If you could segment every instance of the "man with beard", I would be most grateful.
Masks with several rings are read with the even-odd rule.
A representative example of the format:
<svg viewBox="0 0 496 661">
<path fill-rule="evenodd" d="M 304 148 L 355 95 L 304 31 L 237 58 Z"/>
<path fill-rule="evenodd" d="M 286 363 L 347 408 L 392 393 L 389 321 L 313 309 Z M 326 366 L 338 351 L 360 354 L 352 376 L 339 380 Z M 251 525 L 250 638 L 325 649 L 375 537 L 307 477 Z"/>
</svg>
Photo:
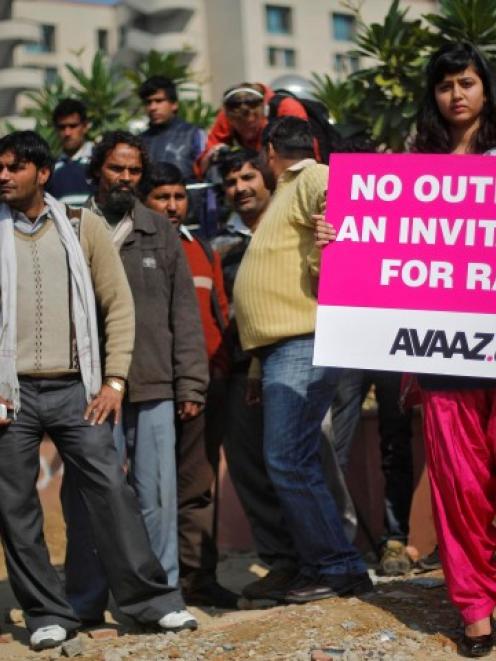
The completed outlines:
<svg viewBox="0 0 496 661">
<path fill-rule="evenodd" d="M 88 171 L 98 190 L 88 205 L 100 216 L 120 254 L 130 285 L 136 307 L 136 339 L 128 380 L 128 391 L 123 403 L 122 424 L 114 427 L 114 437 L 123 460 L 127 451 L 130 480 L 136 490 L 153 550 L 166 571 L 170 585 L 178 585 L 176 480 L 174 415 L 185 421 L 198 415 L 204 404 L 208 380 L 208 371 L 200 320 L 192 279 L 177 235 L 172 225 L 140 203 L 135 196 L 137 188 L 148 167 L 148 159 L 140 138 L 123 131 L 106 133 L 95 147 Z M 81 618 L 92 622 L 101 620 L 107 599 L 106 585 L 96 565 L 83 521 L 85 512 L 78 512 L 75 498 L 66 498 L 66 517 L 68 521 L 68 550 L 66 571 L 68 597 Z"/>
</svg>

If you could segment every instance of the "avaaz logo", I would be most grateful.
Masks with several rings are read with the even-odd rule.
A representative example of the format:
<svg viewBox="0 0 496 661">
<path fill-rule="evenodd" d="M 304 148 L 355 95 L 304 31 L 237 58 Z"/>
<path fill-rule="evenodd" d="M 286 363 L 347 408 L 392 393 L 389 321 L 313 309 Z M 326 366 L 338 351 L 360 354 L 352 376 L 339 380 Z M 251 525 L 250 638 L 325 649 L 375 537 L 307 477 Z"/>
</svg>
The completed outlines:
<svg viewBox="0 0 496 661">
<path fill-rule="evenodd" d="M 488 349 L 495 337 L 494 333 L 475 332 L 470 338 L 464 331 L 456 331 L 449 335 L 443 330 L 430 329 L 422 333 L 414 328 L 399 328 L 389 353 L 393 355 L 400 353 L 416 357 L 427 357 L 440 356 L 450 359 L 459 354 L 464 360 L 493 361 L 495 357 L 494 349 Z"/>
</svg>

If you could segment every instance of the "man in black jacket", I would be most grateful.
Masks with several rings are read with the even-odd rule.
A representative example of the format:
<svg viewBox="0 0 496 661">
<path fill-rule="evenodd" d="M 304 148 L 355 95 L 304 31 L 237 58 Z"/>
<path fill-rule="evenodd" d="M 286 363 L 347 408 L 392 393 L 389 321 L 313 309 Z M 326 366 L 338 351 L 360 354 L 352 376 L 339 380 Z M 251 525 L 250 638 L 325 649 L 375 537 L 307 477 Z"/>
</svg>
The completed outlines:
<svg viewBox="0 0 496 661">
<path fill-rule="evenodd" d="M 139 95 L 144 105 L 146 113 L 149 119 L 149 128 L 141 135 L 152 161 L 158 163 L 166 162 L 177 165 L 186 181 L 194 180 L 193 164 L 203 149 L 205 140 L 202 131 L 197 127 L 177 117 L 178 99 L 176 86 L 172 80 L 163 76 L 152 76 L 143 83 L 139 89 Z"/>
<path fill-rule="evenodd" d="M 198 308 L 193 283 L 177 234 L 171 224 L 141 204 L 134 195 L 148 164 L 148 159 L 140 139 L 121 130 L 105 134 L 94 150 L 88 171 L 98 191 L 88 204 L 100 216 L 121 256 L 134 299 L 136 312 L 136 339 L 128 380 L 128 391 L 124 401 L 122 423 L 114 427 L 114 438 L 123 461 L 127 453 L 130 479 L 136 490 L 153 550 L 166 572 L 171 585 L 178 585 L 176 485 L 174 413 L 184 420 L 197 416 L 203 406 L 208 380 L 208 369 Z M 82 557 L 82 548 L 91 551 L 81 520 L 85 517 L 76 512 L 75 499 L 65 497 L 65 509 L 68 522 L 67 589 L 70 602 L 83 620 L 101 620 L 107 599 L 106 584 L 91 557 Z"/>
</svg>

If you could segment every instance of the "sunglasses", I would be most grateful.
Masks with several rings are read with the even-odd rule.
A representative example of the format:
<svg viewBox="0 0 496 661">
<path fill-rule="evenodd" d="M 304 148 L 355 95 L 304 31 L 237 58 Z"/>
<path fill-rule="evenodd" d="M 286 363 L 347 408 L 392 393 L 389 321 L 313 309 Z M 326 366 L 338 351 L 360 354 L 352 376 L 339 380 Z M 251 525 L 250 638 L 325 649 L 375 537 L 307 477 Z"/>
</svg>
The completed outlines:
<svg viewBox="0 0 496 661">
<path fill-rule="evenodd" d="M 225 102 L 226 109 L 230 112 L 236 112 L 240 110 L 243 105 L 251 109 L 254 109 L 260 106 L 263 102 L 263 100 L 258 98 L 248 98 L 246 99 L 237 100 L 235 99 L 230 99 Z"/>
</svg>

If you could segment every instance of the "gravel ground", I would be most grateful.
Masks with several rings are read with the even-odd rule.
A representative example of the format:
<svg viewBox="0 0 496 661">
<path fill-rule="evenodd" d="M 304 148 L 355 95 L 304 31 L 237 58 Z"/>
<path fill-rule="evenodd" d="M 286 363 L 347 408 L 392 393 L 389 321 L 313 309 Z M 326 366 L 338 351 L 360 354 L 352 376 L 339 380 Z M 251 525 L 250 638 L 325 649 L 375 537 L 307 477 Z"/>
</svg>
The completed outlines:
<svg viewBox="0 0 496 661">
<path fill-rule="evenodd" d="M 379 659 L 386 661 L 399 661 L 456 658 L 457 616 L 448 602 L 441 572 L 390 580 L 378 579 L 371 573 L 377 583 L 375 591 L 365 597 L 345 599 L 329 599 L 302 606 L 280 606 L 262 610 L 217 611 L 213 609 L 192 609 L 200 621 L 199 631 L 165 635 L 150 631 L 143 632 L 115 622 L 109 612 L 107 631 L 90 634 L 84 633 L 71 641 L 68 650 L 56 649 L 38 653 L 30 652 L 27 646 L 27 635 L 19 612 L 13 612 L 10 617 L 17 622 L 3 625 L 2 631 L 13 636 L 14 640 L 0 645 L 0 659 L 55 659 L 67 654 L 81 653 L 77 658 L 95 661 L 118 661 L 125 659 L 144 661 L 172 659 L 179 661 L 218 661 L 261 660 L 312 661 Z M 237 589 L 251 576 L 264 573 L 252 555 L 238 554 L 222 561 L 219 573 L 225 585 Z M 0 606 L 12 606 L 6 590 L 4 584 L 0 588 Z M 90 635 L 106 637 L 94 639 Z"/>
<path fill-rule="evenodd" d="M 378 659 L 396 661 L 457 658 L 455 641 L 458 634 L 459 619 L 448 601 L 441 572 L 436 572 L 392 580 L 378 579 L 371 573 L 377 589 L 366 597 L 346 599 L 329 599 L 302 606 L 280 606 L 263 610 L 248 609 L 228 612 L 211 609 L 192 609 L 201 624 L 195 633 L 166 634 L 139 631 L 116 621 L 114 612 L 108 614 L 107 631 L 94 633 L 92 637 L 85 633 L 72 640 L 65 652 L 60 648 L 38 653 L 29 651 L 29 638 L 20 611 L 11 610 L 18 607 L 8 585 L 2 555 L 0 551 L 0 659 L 60 659 L 62 654 L 80 654 L 77 658 L 89 661 L 149 661 L 173 659 L 177 661 L 229 661 L 256 660 L 314 661 Z M 227 587 L 239 592 L 244 584 L 265 573 L 253 554 L 235 554 L 223 559 L 219 567 L 219 579 Z M 65 549 L 65 537 L 59 503 L 57 498 L 45 512 L 45 531 L 53 564 L 59 565 L 63 560 Z M 489 659 L 496 661 L 496 651 Z"/>
</svg>

